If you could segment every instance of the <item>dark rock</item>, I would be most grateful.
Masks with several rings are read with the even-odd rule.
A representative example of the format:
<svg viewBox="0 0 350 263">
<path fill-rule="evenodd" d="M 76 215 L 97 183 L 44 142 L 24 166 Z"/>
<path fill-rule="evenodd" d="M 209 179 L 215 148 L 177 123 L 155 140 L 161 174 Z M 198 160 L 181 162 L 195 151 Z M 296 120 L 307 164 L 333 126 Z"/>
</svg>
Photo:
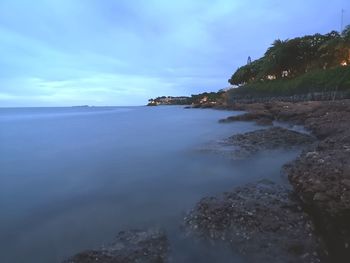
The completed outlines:
<svg viewBox="0 0 350 263">
<path fill-rule="evenodd" d="M 109 263 L 160 263 L 167 262 L 167 257 L 168 243 L 164 232 L 158 229 L 150 229 L 146 231 L 131 230 L 133 231 L 123 231 L 118 234 L 113 242 L 96 250 L 88 250 L 77 254 L 64 262 L 65 263 L 90 263 L 94 262 Z"/>
<path fill-rule="evenodd" d="M 296 193 L 307 209 L 308 213 L 312 216 L 317 227 L 322 233 L 325 239 L 334 262 L 349 262 L 350 254 L 350 186 L 349 182 L 350 178 L 350 100 L 340 100 L 336 101 L 311 101 L 295 103 L 287 102 L 269 101 L 265 103 L 244 104 L 240 103 L 235 103 L 235 109 L 244 110 L 251 114 L 256 114 L 257 112 L 266 111 L 273 116 L 275 120 L 288 122 L 303 125 L 306 129 L 310 130 L 315 137 L 320 140 L 315 146 L 302 154 L 296 161 L 285 166 L 289 179 Z"/>
<path fill-rule="evenodd" d="M 256 120 L 256 124 L 263 126 L 269 126 L 273 125 L 273 123 L 272 119 L 263 117 L 264 118 L 258 118 L 260 119 Z"/>
<path fill-rule="evenodd" d="M 189 214 L 185 219 L 185 224 L 188 228 L 189 234 L 201 237 L 216 240 L 224 240 L 231 244 L 232 248 L 245 255 L 250 262 L 321 262 L 321 258 L 325 257 L 324 247 L 313 231 L 313 225 L 308 216 L 301 209 L 298 202 L 291 197 L 291 192 L 284 187 L 268 181 L 263 181 L 256 184 L 250 184 L 233 190 L 220 196 L 203 198 Z"/>
<path fill-rule="evenodd" d="M 294 131 L 279 127 L 273 127 L 271 128 L 258 130 L 242 134 L 238 134 L 231 137 L 226 140 L 225 143 L 239 147 L 234 151 L 234 155 L 240 157 L 248 157 L 260 151 L 280 149 L 289 149 L 292 147 L 304 146 L 314 142 L 314 138 L 307 134 Z"/>
<path fill-rule="evenodd" d="M 194 104 L 193 103 L 192 108 L 201 108 L 201 105 L 199 104 Z"/>
<path fill-rule="evenodd" d="M 286 166 L 286 170 L 288 177 L 296 192 L 314 217 L 317 225 L 327 239 L 330 251 L 336 258 L 338 262 L 348 262 L 344 259 L 350 259 L 350 247 L 345 244 L 350 244 L 350 154 L 342 144 L 330 144 L 327 148 L 324 142 L 313 149 L 303 152 L 297 160 Z"/>
<path fill-rule="evenodd" d="M 271 125 L 273 120 L 273 118 L 271 114 L 265 110 L 261 110 L 257 111 L 250 112 L 243 114 L 234 116 L 230 116 L 225 119 L 218 120 L 220 121 L 218 122 L 225 123 L 226 123 L 238 121 L 254 121 L 258 124 L 262 124 L 263 122 L 263 125 Z"/>
</svg>

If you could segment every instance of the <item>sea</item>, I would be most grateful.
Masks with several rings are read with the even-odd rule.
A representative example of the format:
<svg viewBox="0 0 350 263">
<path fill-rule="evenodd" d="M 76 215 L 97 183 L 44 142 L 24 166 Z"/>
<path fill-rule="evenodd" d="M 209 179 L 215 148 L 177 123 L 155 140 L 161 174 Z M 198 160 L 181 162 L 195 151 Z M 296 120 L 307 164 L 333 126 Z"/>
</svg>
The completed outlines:
<svg viewBox="0 0 350 263">
<path fill-rule="evenodd" d="M 78 252 L 99 247 L 112 241 L 119 231 L 133 229 L 161 228 L 166 232 L 171 246 L 170 255 L 173 262 L 245 262 L 242 257 L 224 244 L 216 244 L 188 237 L 183 228 L 183 217 L 201 198 L 231 190 L 236 186 L 266 178 L 273 180 L 285 180 L 280 172 L 282 165 L 297 156 L 296 150 L 284 151 L 277 154 L 263 154 L 244 160 L 233 160 L 215 150 L 210 150 L 212 145 L 234 134 L 255 130 L 261 128 L 250 122 L 218 123 L 219 119 L 234 115 L 240 112 L 206 109 L 186 109 L 182 106 L 165 106 L 141 107 L 76 107 L 38 108 L 0 108 L 0 263 L 51 263 L 60 262 Z"/>
</svg>

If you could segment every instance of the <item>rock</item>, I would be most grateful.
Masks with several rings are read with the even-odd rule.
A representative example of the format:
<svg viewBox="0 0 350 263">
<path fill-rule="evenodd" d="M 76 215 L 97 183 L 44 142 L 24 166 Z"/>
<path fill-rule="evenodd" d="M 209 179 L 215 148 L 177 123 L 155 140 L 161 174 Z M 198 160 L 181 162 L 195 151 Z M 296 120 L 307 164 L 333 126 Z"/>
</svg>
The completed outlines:
<svg viewBox="0 0 350 263">
<path fill-rule="evenodd" d="M 189 235 L 216 240 L 224 240 L 232 246 L 232 249 L 237 250 L 242 254 L 246 256 L 249 262 L 320 262 L 324 256 L 325 258 L 323 245 L 313 231 L 313 225 L 307 214 L 298 209 L 299 203 L 291 197 L 292 192 L 284 187 L 265 180 L 255 184 L 250 184 L 236 188 L 232 191 L 224 194 L 220 196 L 203 198 L 188 215 L 185 219 L 185 223 Z"/>
<path fill-rule="evenodd" d="M 258 152 L 262 151 L 280 149 L 289 149 L 295 147 L 305 146 L 314 142 L 314 138 L 307 134 L 294 131 L 279 127 L 271 127 L 273 128 L 257 130 L 252 132 L 248 132 L 243 134 L 238 134 L 231 137 L 226 140 L 225 143 L 231 145 L 238 147 L 233 154 L 235 156 L 246 158 Z"/>
<path fill-rule="evenodd" d="M 246 111 L 249 116 L 253 116 L 260 112 L 272 116 L 273 120 L 289 122 L 293 124 L 303 125 L 320 141 L 306 151 L 295 161 L 285 166 L 288 177 L 297 195 L 313 219 L 317 227 L 327 242 L 329 251 L 333 258 L 332 262 L 348 262 L 350 257 L 350 247 L 343 244 L 350 244 L 350 163 L 350 100 L 324 101 L 312 101 L 293 103 L 289 102 L 273 101 L 267 99 L 265 103 L 254 103 L 250 104 L 236 103 L 231 105 L 232 109 Z M 250 147 L 246 152 L 251 153 L 250 149 L 255 149 Z M 241 147 L 243 153 L 245 148 Z"/>
<path fill-rule="evenodd" d="M 164 232 L 158 229 L 150 229 L 146 231 L 133 230 L 120 232 L 112 243 L 95 250 L 88 250 L 77 254 L 63 262 L 66 263 L 90 263 L 94 262 L 107 263 L 132 263 L 136 262 L 141 263 L 162 263 L 167 261 L 168 242 Z"/>
<path fill-rule="evenodd" d="M 317 157 L 309 152 L 305 152 L 300 155 L 298 159 L 294 161 L 286 167 L 286 172 L 291 183 L 297 194 L 308 208 L 316 223 L 316 224 L 327 240 L 330 252 L 336 257 L 336 262 L 348 262 L 342 259 L 350 258 L 350 250 L 342 245 L 350 242 L 350 153 L 346 151 L 341 143 L 329 142 L 327 147 L 327 142 L 323 141 L 314 148 L 317 153 Z"/>
<path fill-rule="evenodd" d="M 323 193 L 318 192 L 318 193 L 315 194 L 313 198 L 314 201 L 324 201 L 328 199 L 328 197 Z"/>
<path fill-rule="evenodd" d="M 343 179 L 341 182 L 343 185 L 350 189 L 350 179 Z"/>
<path fill-rule="evenodd" d="M 256 124 L 258 125 L 265 126 L 269 126 L 273 125 L 273 120 L 269 118 L 264 117 L 262 118 L 258 118 L 260 119 L 256 120 Z"/>
<path fill-rule="evenodd" d="M 228 118 L 219 120 L 219 122 L 224 123 L 226 123 L 238 121 L 254 121 L 259 125 L 272 125 L 273 117 L 268 111 L 264 110 L 258 110 L 260 111 L 255 110 L 257 111 L 249 112 L 244 114 L 227 117 Z"/>
</svg>

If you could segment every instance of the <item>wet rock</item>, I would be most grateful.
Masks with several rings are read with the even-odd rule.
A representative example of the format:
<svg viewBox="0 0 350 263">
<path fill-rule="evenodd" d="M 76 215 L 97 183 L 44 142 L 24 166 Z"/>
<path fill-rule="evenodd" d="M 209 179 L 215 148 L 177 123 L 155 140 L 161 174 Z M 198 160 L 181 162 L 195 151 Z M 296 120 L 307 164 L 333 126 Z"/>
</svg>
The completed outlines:
<svg viewBox="0 0 350 263">
<path fill-rule="evenodd" d="M 263 110 L 272 115 L 275 120 L 288 122 L 302 125 L 311 132 L 319 141 L 314 147 L 306 151 L 294 162 L 285 166 L 290 181 L 296 193 L 307 209 L 308 213 L 312 216 L 317 227 L 323 234 L 335 262 L 348 262 L 350 257 L 350 204 L 350 168 L 349 164 L 350 156 L 350 100 L 340 100 L 336 101 L 311 101 L 295 103 L 287 102 L 275 102 L 248 104 L 236 104 L 237 109 L 247 111 L 252 114 Z"/>
<path fill-rule="evenodd" d="M 348 262 L 344 259 L 350 259 L 350 249 L 344 246 L 345 243 L 350 243 L 350 159 L 350 153 L 346 151 L 342 144 L 332 143 L 326 147 L 326 142 L 322 142 L 311 151 L 306 151 L 302 153 L 298 159 L 286 166 L 285 169 L 289 179 L 299 197 L 309 209 L 321 231 L 325 236 L 332 254 L 336 257 L 338 262 Z"/>
<path fill-rule="evenodd" d="M 326 194 L 322 193 L 323 192 L 319 192 L 315 194 L 313 198 L 314 201 L 326 201 L 328 199 Z"/>
<path fill-rule="evenodd" d="M 94 250 L 88 250 L 77 254 L 63 262 L 66 263 L 90 263 L 94 262 L 107 263 L 160 263 L 167 262 L 167 256 L 168 244 L 166 236 L 164 232 L 158 229 L 150 229 L 146 231 L 133 230 L 129 231 L 123 231 L 118 234 L 113 242 L 98 249 Z"/>
<path fill-rule="evenodd" d="M 262 118 L 258 118 L 260 119 L 256 120 L 256 124 L 258 125 L 265 126 L 272 126 L 273 124 L 273 120 L 269 118 L 264 117 Z"/>
<path fill-rule="evenodd" d="M 257 124 L 262 125 L 272 125 L 273 117 L 268 111 L 264 110 L 261 110 L 257 111 L 250 112 L 243 114 L 234 116 L 230 116 L 225 119 L 218 120 L 220 121 L 218 122 L 225 123 L 226 123 L 238 121 L 255 121 Z"/>
<path fill-rule="evenodd" d="M 185 220 L 189 235 L 216 240 L 224 240 L 231 244 L 233 250 L 237 250 L 247 258 L 248 262 L 321 262 L 322 258 L 325 257 L 324 247 L 313 231 L 313 225 L 308 215 L 303 212 L 297 201 L 292 198 L 292 193 L 283 186 L 267 181 L 262 181 L 256 184 L 249 184 L 245 186 L 236 188 L 232 191 L 224 194 L 220 196 L 203 198 L 188 215 Z"/>
<path fill-rule="evenodd" d="M 350 142 L 349 127 L 350 129 L 350 100 L 340 100 L 336 101 L 311 101 L 295 103 L 287 102 L 279 102 L 257 103 L 249 104 L 237 103 L 231 108 L 248 112 L 238 116 L 229 117 L 228 120 L 232 117 L 232 120 L 256 120 L 267 117 L 274 120 L 283 121 L 287 121 L 296 124 L 304 125 L 308 129 L 319 139 L 324 139 L 331 136 L 342 134 L 343 138 L 337 138 Z"/>
<path fill-rule="evenodd" d="M 279 127 L 274 127 L 267 129 L 263 129 L 251 132 L 240 134 L 235 135 L 227 139 L 224 143 L 238 147 L 232 155 L 245 158 L 250 156 L 258 152 L 262 151 L 280 149 L 289 149 L 293 147 L 304 146 L 313 143 L 315 139 L 311 136 L 307 134 L 294 131 Z"/>
</svg>

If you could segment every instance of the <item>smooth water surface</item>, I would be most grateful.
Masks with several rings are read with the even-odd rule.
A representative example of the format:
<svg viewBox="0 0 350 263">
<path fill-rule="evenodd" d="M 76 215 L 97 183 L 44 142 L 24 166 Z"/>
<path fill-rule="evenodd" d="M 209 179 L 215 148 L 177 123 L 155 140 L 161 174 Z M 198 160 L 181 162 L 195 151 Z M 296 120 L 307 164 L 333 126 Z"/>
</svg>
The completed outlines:
<svg viewBox="0 0 350 263">
<path fill-rule="evenodd" d="M 237 133 L 258 129 L 253 124 L 240 122 L 220 125 L 217 121 L 235 113 L 206 109 L 195 109 L 187 110 L 176 106 L 160 107 L 106 107 L 34 108 L 0 109 L 0 252 L 1 262 L 33 262 L 37 263 L 60 262 L 65 258 L 81 250 L 97 247 L 111 240 L 121 230 L 131 228 L 161 227 L 166 230 L 171 243 L 174 262 L 242 262 L 239 257 L 223 247 L 217 248 L 183 239 L 180 227 L 184 215 L 200 198 L 232 189 L 235 185 L 265 177 L 278 178 L 281 165 L 295 156 L 297 152 L 284 152 L 274 156 L 266 155 L 243 161 L 233 161 L 218 155 L 199 150 L 205 145 Z"/>
</svg>

